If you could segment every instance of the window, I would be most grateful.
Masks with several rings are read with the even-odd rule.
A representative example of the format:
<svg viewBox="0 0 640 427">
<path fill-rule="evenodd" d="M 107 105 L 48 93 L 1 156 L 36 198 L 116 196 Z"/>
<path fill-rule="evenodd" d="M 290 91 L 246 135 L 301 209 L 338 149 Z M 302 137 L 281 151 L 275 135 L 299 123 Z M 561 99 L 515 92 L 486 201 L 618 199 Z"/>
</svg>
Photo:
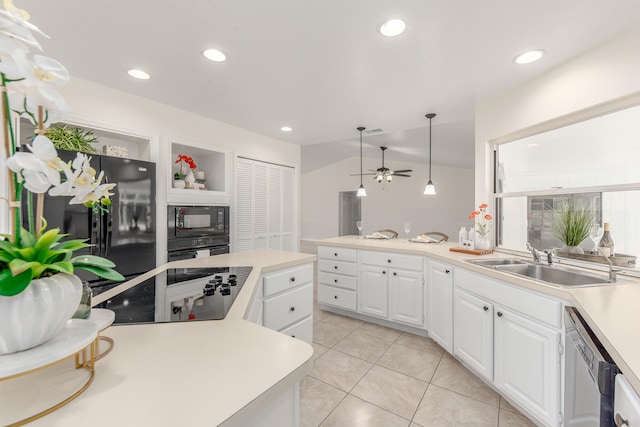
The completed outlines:
<svg viewBox="0 0 640 427">
<path fill-rule="evenodd" d="M 621 255 L 640 256 L 640 152 L 640 106 L 636 106 L 517 140 L 496 145 L 495 192 L 498 219 L 496 224 L 498 246 L 509 249 L 524 250 L 527 241 L 538 249 L 561 248 L 562 244 L 551 232 L 553 212 L 564 201 L 572 199 L 592 212 L 601 227 L 604 221 L 610 223 L 616 253 Z M 595 245 L 588 237 L 580 246 L 588 253 Z"/>
</svg>

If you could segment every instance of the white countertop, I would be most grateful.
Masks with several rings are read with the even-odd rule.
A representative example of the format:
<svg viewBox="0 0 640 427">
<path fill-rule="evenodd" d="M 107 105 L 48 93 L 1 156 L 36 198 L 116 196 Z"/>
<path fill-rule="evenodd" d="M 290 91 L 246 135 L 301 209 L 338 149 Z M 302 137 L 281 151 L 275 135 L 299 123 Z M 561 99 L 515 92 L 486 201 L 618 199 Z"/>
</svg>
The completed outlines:
<svg viewBox="0 0 640 427">
<path fill-rule="evenodd" d="M 535 281 L 510 275 L 496 270 L 464 262 L 464 260 L 483 258 L 508 258 L 513 256 L 503 253 L 496 253 L 480 256 L 449 251 L 449 249 L 458 245 L 453 243 L 429 244 L 409 242 L 405 239 L 378 240 L 359 238 L 355 236 L 344 236 L 316 241 L 317 245 L 386 251 L 427 256 L 481 274 L 545 294 L 565 300 L 570 305 L 576 306 L 588 322 L 592 329 L 637 393 L 640 394 L 640 333 L 636 328 L 640 323 L 640 282 L 630 277 L 623 278 L 637 283 L 572 288 L 549 285 Z"/>
<path fill-rule="evenodd" d="M 45 426 L 112 426 L 116 425 L 155 426 L 187 425 L 194 426 L 239 425 L 235 417 L 257 410 L 277 395 L 289 389 L 310 371 L 313 349 L 309 344 L 244 320 L 245 313 L 260 283 L 259 278 L 264 273 L 313 262 L 315 255 L 269 250 L 259 250 L 170 263 L 124 284 L 123 288 L 130 287 L 168 268 L 202 265 L 211 266 L 253 266 L 252 271 L 226 317 L 222 320 L 112 326 L 101 334 L 115 339 L 115 346 L 112 352 L 97 362 L 94 382 L 81 396 L 66 406 L 30 424 Z M 0 426 L 11 409 L 18 408 L 24 412 L 23 417 L 33 414 L 30 404 L 64 394 L 63 386 L 73 387 L 77 373 L 65 364 L 13 381 L 0 382 Z M 97 305 L 104 297 L 100 295 L 93 300 Z"/>
</svg>

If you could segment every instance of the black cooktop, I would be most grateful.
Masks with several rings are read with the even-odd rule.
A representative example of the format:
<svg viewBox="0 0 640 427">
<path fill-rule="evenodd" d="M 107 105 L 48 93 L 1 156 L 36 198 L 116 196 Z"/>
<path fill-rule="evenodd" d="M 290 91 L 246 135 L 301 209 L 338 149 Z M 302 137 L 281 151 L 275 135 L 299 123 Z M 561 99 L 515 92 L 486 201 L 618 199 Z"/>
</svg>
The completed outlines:
<svg viewBox="0 0 640 427">
<path fill-rule="evenodd" d="M 174 269 L 174 277 L 187 277 L 189 281 L 197 279 L 197 287 L 192 286 L 194 282 L 190 282 L 190 295 L 175 301 L 171 301 L 170 321 L 211 320 L 218 320 L 224 318 L 252 270 L 252 267 L 217 267 L 213 268 L 198 268 L 172 269 L 168 270 L 168 277 Z M 180 286 L 180 281 L 169 286 Z"/>
</svg>

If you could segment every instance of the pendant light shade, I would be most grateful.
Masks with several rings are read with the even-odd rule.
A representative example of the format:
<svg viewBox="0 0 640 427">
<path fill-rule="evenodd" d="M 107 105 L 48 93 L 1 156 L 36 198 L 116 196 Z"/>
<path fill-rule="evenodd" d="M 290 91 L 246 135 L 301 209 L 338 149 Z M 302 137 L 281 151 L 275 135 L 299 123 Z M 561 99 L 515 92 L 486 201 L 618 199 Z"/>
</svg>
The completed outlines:
<svg viewBox="0 0 640 427">
<path fill-rule="evenodd" d="M 433 184 L 431 176 L 432 163 L 431 146 L 432 146 L 431 141 L 431 120 L 437 115 L 434 113 L 428 113 L 425 117 L 429 119 L 429 179 L 427 183 L 423 194 L 428 195 L 435 195 L 436 193 L 435 185 Z"/>
<path fill-rule="evenodd" d="M 367 128 L 363 127 L 358 127 L 357 129 L 360 133 L 360 180 L 361 182 L 359 187 L 357 191 L 357 197 L 363 197 L 367 196 L 366 190 L 364 186 L 362 181 L 363 167 L 362 143 L 362 132 Z"/>
</svg>

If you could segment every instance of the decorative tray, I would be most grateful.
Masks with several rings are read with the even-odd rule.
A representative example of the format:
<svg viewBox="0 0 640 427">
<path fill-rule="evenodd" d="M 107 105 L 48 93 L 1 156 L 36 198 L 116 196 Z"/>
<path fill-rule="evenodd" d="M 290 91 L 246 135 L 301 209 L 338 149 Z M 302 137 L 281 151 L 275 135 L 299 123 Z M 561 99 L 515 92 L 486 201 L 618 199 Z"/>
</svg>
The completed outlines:
<svg viewBox="0 0 640 427">
<path fill-rule="evenodd" d="M 478 255 L 485 255 L 493 253 L 493 250 L 475 250 L 453 247 L 455 248 L 450 248 L 450 251 L 454 252 L 458 252 L 467 254 Z"/>
<path fill-rule="evenodd" d="M 83 319 L 71 319 L 63 330 L 56 336 L 50 340 L 32 349 L 0 356 L 0 378 L 6 378 L 37 369 L 51 364 L 74 354 L 86 347 L 96 338 L 98 331 L 97 325 L 91 321 Z"/>
</svg>

